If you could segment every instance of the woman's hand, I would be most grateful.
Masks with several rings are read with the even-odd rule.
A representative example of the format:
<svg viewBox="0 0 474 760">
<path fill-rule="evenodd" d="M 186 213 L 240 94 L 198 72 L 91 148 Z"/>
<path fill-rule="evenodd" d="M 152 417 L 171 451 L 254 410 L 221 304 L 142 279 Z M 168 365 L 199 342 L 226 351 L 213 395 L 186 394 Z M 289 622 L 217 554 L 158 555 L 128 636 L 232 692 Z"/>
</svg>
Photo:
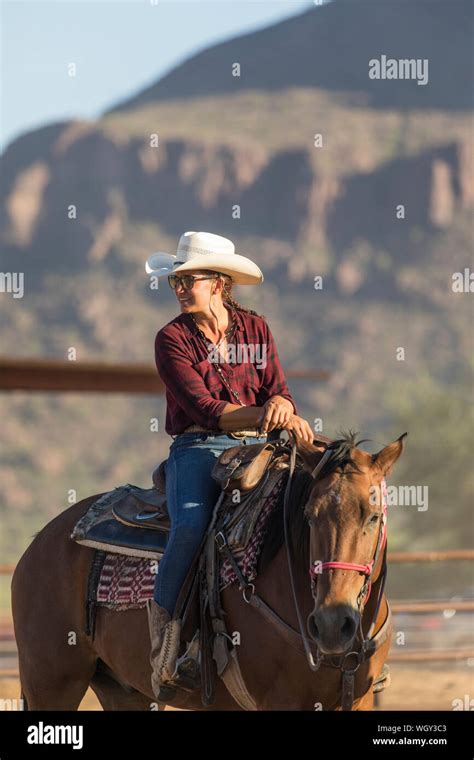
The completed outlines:
<svg viewBox="0 0 474 760">
<path fill-rule="evenodd" d="M 277 394 L 266 401 L 262 408 L 263 412 L 260 425 L 262 436 L 276 428 L 285 428 L 290 419 L 294 414 L 293 404 L 287 399 Z"/>
<path fill-rule="evenodd" d="M 299 415 L 292 414 L 290 420 L 283 427 L 288 430 L 291 430 L 296 436 L 301 438 L 308 443 L 312 443 L 314 439 L 314 434 L 312 429 L 308 422 L 304 419 L 298 416 Z"/>
</svg>

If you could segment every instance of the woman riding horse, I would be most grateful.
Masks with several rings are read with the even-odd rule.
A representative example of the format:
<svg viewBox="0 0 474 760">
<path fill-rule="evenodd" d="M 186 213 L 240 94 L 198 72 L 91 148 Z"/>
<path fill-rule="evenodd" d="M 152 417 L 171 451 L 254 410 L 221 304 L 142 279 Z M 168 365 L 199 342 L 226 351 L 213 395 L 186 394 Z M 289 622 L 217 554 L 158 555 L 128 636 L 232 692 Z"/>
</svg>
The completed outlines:
<svg viewBox="0 0 474 760">
<path fill-rule="evenodd" d="M 265 317 L 240 305 L 232 296 L 232 284 L 253 285 L 263 283 L 263 274 L 257 265 L 247 257 L 236 254 L 234 244 L 229 240 L 213 233 L 185 232 L 180 238 L 176 255 L 157 253 L 150 256 L 146 264 L 146 273 L 167 278 L 179 301 L 181 313 L 158 331 L 155 341 L 155 359 L 158 372 L 166 388 L 167 405 L 165 430 L 173 438 L 166 466 L 166 494 L 171 523 L 169 539 L 156 576 L 154 598 L 147 605 L 151 644 L 152 686 L 157 699 L 161 686 L 172 679 L 179 647 L 179 621 L 172 619 L 177 599 L 188 570 L 201 543 L 220 492 L 220 486 L 211 478 L 211 471 L 216 460 L 226 448 L 265 441 L 278 436 L 278 429 L 291 430 L 295 436 L 311 443 L 314 435 L 308 422 L 297 415 L 296 405 L 289 391 L 273 337 Z"/>
</svg>

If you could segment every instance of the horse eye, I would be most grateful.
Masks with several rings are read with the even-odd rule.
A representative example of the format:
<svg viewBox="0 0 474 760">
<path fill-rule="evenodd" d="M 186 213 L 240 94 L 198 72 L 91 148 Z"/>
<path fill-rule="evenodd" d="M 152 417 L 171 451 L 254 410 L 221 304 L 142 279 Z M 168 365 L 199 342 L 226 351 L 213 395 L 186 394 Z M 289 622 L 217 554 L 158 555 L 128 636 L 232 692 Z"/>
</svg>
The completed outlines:
<svg viewBox="0 0 474 760">
<path fill-rule="evenodd" d="M 376 522 L 380 519 L 380 515 L 378 514 L 373 514 L 371 517 L 369 522 L 371 523 L 375 523 Z"/>
</svg>

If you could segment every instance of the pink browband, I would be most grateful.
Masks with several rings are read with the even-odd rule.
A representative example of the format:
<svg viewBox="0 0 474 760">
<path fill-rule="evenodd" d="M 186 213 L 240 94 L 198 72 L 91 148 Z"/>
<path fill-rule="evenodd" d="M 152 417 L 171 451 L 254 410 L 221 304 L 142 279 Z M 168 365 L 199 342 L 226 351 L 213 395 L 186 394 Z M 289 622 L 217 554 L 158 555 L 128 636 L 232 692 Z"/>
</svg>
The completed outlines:
<svg viewBox="0 0 474 760">
<path fill-rule="evenodd" d="M 351 570 L 362 573 L 369 578 L 367 592 L 364 601 L 364 605 L 370 596 L 371 588 L 371 584 L 370 577 L 372 573 L 375 561 L 379 554 L 383 549 L 385 545 L 387 536 L 387 488 L 385 478 L 381 480 L 381 496 L 383 512 L 382 521 L 382 528 L 379 532 L 379 536 L 376 550 L 374 558 L 369 564 L 364 565 L 339 561 L 333 561 L 325 562 L 320 565 L 319 573 L 315 568 L 319 563 L 316 561 L 312 564 L 309 571 L 311 579 L 315 580 L 322 571 L 329 569 L 334 569 Z"/>
</svg>

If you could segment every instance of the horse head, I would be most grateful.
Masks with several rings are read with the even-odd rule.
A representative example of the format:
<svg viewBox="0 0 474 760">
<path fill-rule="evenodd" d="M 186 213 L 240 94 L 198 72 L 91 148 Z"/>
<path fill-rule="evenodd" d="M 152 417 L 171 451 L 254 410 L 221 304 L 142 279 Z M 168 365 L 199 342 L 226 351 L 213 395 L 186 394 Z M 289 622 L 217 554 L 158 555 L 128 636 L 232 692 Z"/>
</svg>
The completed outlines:
<svg viewBox="0 0 474 760">
<path fill-rule="evenodd" d="M 351 433 L 331 443 L 315 439 L 311 445 L 300 441 L 297 449 L 304 469 L 312 474 L 314 479 L 304 510 L 304 516 L 309 525 L 309 568 L 314 607 L 307 619 L 308 633 L 318 646 L 321 653 L 328 655 L 341 655 L 351 650 L 361 625 L 363 611 L 372 587 L 379 578 L 384 560 L 386 541 L 386 518 L 385 479 L 402 453 L 406 433 L 373 455 L 356 448 L 362 441 L 355 441 L 355 433 Z"/>
</svg>

